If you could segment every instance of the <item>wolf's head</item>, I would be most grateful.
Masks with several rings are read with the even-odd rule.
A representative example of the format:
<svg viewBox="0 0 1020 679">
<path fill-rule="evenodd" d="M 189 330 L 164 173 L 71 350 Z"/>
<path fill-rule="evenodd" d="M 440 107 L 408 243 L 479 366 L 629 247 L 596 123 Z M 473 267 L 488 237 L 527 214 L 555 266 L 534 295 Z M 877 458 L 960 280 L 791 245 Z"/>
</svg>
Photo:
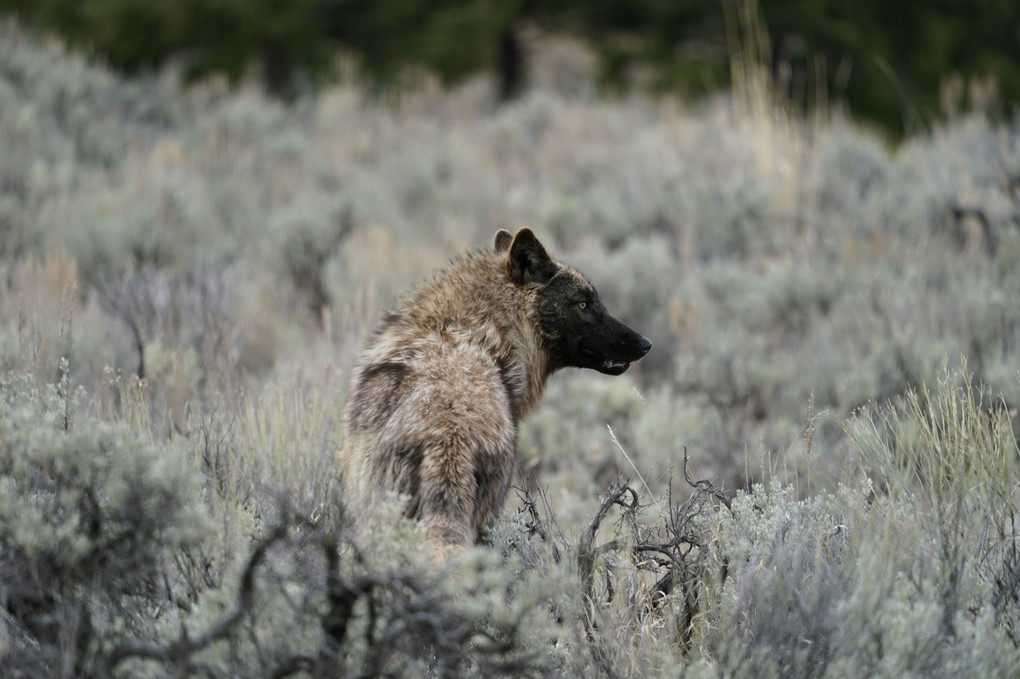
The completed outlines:
<svg viewBox="0 0 1020 679">
<path fill-rule="evenodd" d="M 507 277 L 515 286 L 536 286 L 537 312 L 540 329 L 554 368 L 569 367 L 590 368 L 606 374 L 619 375 L 626 371 L 632 362 L 641 358 L 651 349 L 651 342 L 612 316 L 601 302 L 593 285 L 583 274 L 568 266 L 553 260 L 531 230 L 523 227 L 514 236 L 502 229 L 495 236 L 495 250 L 507 253 L 506 268 Z"/>
</svg>

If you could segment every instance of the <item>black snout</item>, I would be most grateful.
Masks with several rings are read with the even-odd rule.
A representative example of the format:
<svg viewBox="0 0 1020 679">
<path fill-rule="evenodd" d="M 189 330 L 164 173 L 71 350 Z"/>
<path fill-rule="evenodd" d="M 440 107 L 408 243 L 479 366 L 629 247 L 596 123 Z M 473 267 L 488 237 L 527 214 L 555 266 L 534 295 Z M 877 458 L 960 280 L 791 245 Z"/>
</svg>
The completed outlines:
<svg viewBox="0 0 1020 679">
<path fill-rule="evenodd" d="M 603 321 L 612 331 L 605 334 L 613 339 L 599 346 L 598 335 L 584 338 L 590 343 L 588 347 L 582 346 L 581 351 L 594 359 L 594 365 L 590 364 L 584 367 L 591 367 L 605 374 L 618 375 L 626 371 L 629 367 L 631 362 L 638 360 L 648 353 L 652 345 L 651 341 L 612 317 L 607 315 Z"/>
</svg>

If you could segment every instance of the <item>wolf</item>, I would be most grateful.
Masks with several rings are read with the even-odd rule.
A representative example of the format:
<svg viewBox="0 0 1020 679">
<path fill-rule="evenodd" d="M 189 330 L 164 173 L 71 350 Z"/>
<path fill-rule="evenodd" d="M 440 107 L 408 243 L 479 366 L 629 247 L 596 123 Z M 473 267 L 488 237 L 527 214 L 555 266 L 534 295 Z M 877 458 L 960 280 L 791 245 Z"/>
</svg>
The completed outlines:
<svg viewBox="0 0 1020 679">
<path fill-rule="evenodd" d="M 651 349 L 651 341 L 610 315 L 589 279 L 572 267 L 551 258 L 532 230 L 523 227 L 514 235 L 504 229 L 497 231 L 492 249 L 462 255 L 382 317 L 352 375 L 344 416 L 345 440 L 341 450 L 343 485 L 355 514 L 366 509 L 388 490 L 406 496 L 405 515 L 422 522 L 426 538 L 443 554 L 456 553 L 476 542 L 480 532 L 501 509 L 515 463 L 518 425 L 535 407 L 551 374 L 565 367 L 589 368 L 610 375 L 620 375 Z"/>
</svg>

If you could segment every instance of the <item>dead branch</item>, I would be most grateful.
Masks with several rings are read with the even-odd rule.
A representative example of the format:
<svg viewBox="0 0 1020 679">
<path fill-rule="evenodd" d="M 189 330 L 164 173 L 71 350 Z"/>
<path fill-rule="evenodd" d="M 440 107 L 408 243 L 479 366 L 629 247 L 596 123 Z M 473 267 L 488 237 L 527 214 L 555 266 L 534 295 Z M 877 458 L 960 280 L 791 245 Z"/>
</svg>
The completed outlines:
<svg viewBox="0 0 1020 679">
<path fill-rule="evenodd" d="M 704 480 L 693 481 L 690 476 L 688 470 L 688 465 L 689 457 L 686 446 L 684 448 L 684 458 L 683 471 L 685 480 L 691 487 L 700 492 L 705 493 L 717 499 L 732 511 L 731 500 L 721 490 L 717 488 L 708 480 Z"/>
<path fill-rule="evenodd" d="M 238 603 L 234 610 L 211 627 L 206 633 L 195 639 L 190 639 L 185 629 L 179 639 L 167 645 L 148 644 L 132 640 L 123 642 L 114 648 L 109 654 L 103 676 L 111 676 L 116 667 L 126 660 L 133 658 L 155 660 L 178 669 L 184 668 L 195 669 L 192 663 L 194 654 L 231 633 L 237 623 L 248 613 L 254 594 L 254 584 L 255 570 L 263 561 L 266 553 L 272 545 L 285 537 L 287 530 L 287 522 L 279 525 L 256 546 L 248 560 L 241 579 Z"/>
</svg>

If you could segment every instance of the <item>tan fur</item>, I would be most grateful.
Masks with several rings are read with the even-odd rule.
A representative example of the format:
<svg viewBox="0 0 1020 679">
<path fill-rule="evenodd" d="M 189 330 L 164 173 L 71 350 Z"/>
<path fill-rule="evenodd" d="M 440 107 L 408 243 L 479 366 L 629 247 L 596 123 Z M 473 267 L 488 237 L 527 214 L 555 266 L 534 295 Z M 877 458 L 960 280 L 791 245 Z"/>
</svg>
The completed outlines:
<svg viewBox="0 0 1020 679">
<path fill-rule="evenodd" d="M 504 231 L 496 236 L 495 251 L 472 254 L 453 263 L 386 317 L 355 371 L 346 414 L 346 441 L 343 460 L 345 485 L 356 503 L 370 503 L 377 497 L 372 491 L 391 488 L 409 496 L 408 514 L 423 521 L 428 539 L 440 545 L 468 545 L 501 508 L 515 461 L 517 423 L 535 407 L 551 371 L 542 343 L 533 299 L 538 285 L 514 286 L 507 281 L 506 258 L 510 234 Z"/>
</svg>

